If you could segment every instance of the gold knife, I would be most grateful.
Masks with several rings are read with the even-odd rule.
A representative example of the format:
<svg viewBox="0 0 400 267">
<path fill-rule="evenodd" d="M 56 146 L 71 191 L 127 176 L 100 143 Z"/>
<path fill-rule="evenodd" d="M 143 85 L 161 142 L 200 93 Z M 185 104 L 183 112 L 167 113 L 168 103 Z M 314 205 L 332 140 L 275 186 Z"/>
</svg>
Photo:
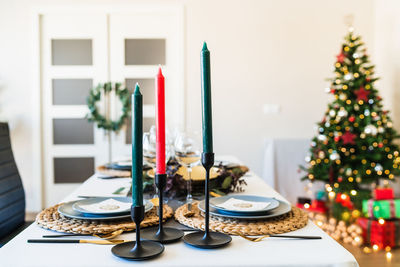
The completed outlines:
<svg viewBox="0 0 400 267">
<path fill-rule="evenodd" d="M 28 239 L 27 243 L 81 243 L 96 244 L 103 245 L 118 244 L 126 242 L 129 242 L 129 240 L 93 240 L 79 239 L 81 240 L 75 239 L 77 240 L 71 239 Z"/>
</svg>

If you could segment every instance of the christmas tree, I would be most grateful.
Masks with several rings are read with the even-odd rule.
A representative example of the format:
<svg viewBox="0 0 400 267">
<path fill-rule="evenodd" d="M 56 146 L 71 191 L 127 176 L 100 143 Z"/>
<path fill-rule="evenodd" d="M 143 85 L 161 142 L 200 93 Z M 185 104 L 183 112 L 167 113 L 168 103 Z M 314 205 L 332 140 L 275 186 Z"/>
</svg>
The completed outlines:
<svg viewBox="0 0 400 267">
<path fill-rule="evenodd" d="M 371 188 L 375 186 L 393 179 L 399 174 L 400 159 L 398 146 L 392 142 L 398 137 L 396 132 L 392 127 L 392 123 L 387 111 L 383 110 L 382 99 L 373 83 L 378 79 L 374 77 L 374 67 L 369 60 L 361 38 L 357 36 L 350 30 L 343 44 L 334 66 L 335 78 L 329 79 L 331 84 L 326 93 L 332 94 L 334 98 L 328 107 L 322 121 L 317 124 L 317 135 L 312 139 L 310 153 L 306 158 L 307 166 L 301 168 L 308 173 L 303 179 L 313 182 L 318 181 L 325 183 L 325 188 L 332 203 L 332 215 L 338 219 L 348 221 L 361 215 L 361 204 L 363 199 L 369 199 L 371 195 Z"/>
</svg>

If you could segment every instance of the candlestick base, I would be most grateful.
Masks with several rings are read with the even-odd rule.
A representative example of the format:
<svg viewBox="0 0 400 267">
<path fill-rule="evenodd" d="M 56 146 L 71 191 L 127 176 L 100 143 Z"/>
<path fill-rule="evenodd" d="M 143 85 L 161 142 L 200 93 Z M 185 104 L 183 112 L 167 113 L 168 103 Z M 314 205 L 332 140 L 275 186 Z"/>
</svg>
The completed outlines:
<svg viewBox="0 0 400 267">
<path fill-rule="evenodd" d="M 222 233 L 214 232 L 209 232 L 207 236 L 204 231 L 199 231 L 197 232 L 191 233 L 184 236 L 183 241 L 187 244 L 196 247 L 205 249 L 209 249 L 218 248 L 228 245 L 232 240 L 231 236 Z"/>
<path fill-rule="evenodd" d="M 177 229 L 171 228 L 163 228 L 163 192 L 166 184 L 167 174 L 155 174 L 155 183 L 158 189 L 159 204 L 158 207 L 159 221 L 159 225 L 158 229 L 147 229 L 142 232 L 144 239 L 155 241 L 165 244 L 175 242 L 180 240 L 184 235 L 183 231 Z"/>
<path fill-rule="evenodd" d="M 164 251 L 164 247 L 162 244 L 155 242 L 141 239 L 141 233 L 140 224 L 144 218 L 144 206 L 143 205 L 139 206 L 131 206 L 131 216 L 136 225 L 136 241 L 127 242 L 123 243 L 117 245 L 112 248 L 112 252 L 115 256 L 129 260 L 138 261 L 150 259 L 158 256 Z"/>
<path fill-rule="evenodd" d="M 184 236 L 184 232 L 178 229 L 172 228 L 167 228 L 158 229 L 147 229 L 143 230 L 141 234 L 143 238 L 144 239 L 159 242 L 163 244 L 173 243 L 178 241 Z"/>
<path fill-rule="evenodd" d="M 138 261 L 151 259 L 156 257 L 160 255 L 164 250 L 164 246 L 161 244 L 156 242 L 145 240 L 140 240 L 140 246 L 136 246 L 136 241 L 122 243 L 117 245 L 112 248 L 112 252 L 115 256 L 129 260 Z"/>
</svg>

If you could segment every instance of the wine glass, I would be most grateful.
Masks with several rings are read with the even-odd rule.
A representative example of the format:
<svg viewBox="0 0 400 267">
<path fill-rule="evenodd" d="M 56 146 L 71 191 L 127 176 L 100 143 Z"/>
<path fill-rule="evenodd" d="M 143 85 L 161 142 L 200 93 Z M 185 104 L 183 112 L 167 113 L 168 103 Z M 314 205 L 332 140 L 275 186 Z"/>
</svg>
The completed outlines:
<svg viewBox="0 0 400 267">
<path fill-rule="evenodd" d="M 144 162 L 150 166 L 153 170 L 155 176 L 156 172 L 156 135 L 155 126 L 153 125 L 150 130 L 150 131 L 143 134 L 143 156 Z M 166 165 L 169 160 L 171 156 L 171 151 L 170 147 L 171 147 L 170 143 L 167 142 L 165 152 L 166 150 L 166 157 L 165 155 Z M 155 188 L 155 192 L 153 198 L 157 198 L 158 196 L 158 190 L 156 186 L 154 186 Z"/>
<path fill-rule="evenodd" d="M 192 180 L 191 176 L 192 172 L 192 168 L 200 163 L 200 155 L 201 157 L 200 147 L 199 134 L 195 132 L 187 132 L 183 133 L 179 133 L 175 141 L 175 157 L 179 163 L 187 168 L 188 175 L 187 186 L 187 193 L 186 202 L 188 205 L 188 210 L 191 210 L 191 206 L 193 201 L 192 192 Z"/>
</svg>

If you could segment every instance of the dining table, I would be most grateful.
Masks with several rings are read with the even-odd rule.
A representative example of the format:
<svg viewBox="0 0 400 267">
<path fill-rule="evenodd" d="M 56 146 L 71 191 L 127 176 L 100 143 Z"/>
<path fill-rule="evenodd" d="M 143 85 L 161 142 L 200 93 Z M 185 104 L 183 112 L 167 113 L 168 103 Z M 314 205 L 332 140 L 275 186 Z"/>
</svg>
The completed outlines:
<svg viewBox="0 0 400 267">
<path fill-rule="evenodd" d="M 289 235 L 318 236 L 323 238 L 312 240 L 268 237 L 259 242 L 251 242 L 239 236 L 232 236 L 232 241 L 228 246 L 217 249 L 200 249 L 186 245 L 183 241 L 165 245 L 165 251 L 157 258 L 146 261 L 128 261 L 114 256 L 111 252 L 112 245 L 103 245 L 74 243 L 70 244 L 40 243 L 28 243 L 27 239 L 40 239 L 44 235 L 57 234 L 57 232 L 44 229 L 33 223 L 0 249 L 0 267 L 21 267 L 25 266 L 50 267 L 58 266 L 73 267 L 87 267 L 91 266 L 100 267 L 141 265 L 139 266 L 161 266 L 165 267 L 172 266 L 265 266 L 317 266 L 354 267 L 359 265 L 353 255 L 310 220 L 304 228 L 285 234 Z M 77 200 L 84 196 L 112 196 L 116 189 L 129 184 L 129 178 L 99 179 L 99 174 L 95 174 L 89 178 L 74 191 L 65 197 L 62 202 Z M 247 184 L 241 194 L 271 197 L 287 202 L 283 197 L 257 175 L 250 171 L 242 177 Z M 135 232 L 126 232 L 116 239 L 135 240 Z M 239 162 L 236 158 L 228 156 L 218 158 L 233 162 Z M 70 237 L 67 239 L 82 239 L 82 237 Z M 96 240 L 96 237 L 85 237 L 85 239 L 91 238 Z"/>
</svg>

